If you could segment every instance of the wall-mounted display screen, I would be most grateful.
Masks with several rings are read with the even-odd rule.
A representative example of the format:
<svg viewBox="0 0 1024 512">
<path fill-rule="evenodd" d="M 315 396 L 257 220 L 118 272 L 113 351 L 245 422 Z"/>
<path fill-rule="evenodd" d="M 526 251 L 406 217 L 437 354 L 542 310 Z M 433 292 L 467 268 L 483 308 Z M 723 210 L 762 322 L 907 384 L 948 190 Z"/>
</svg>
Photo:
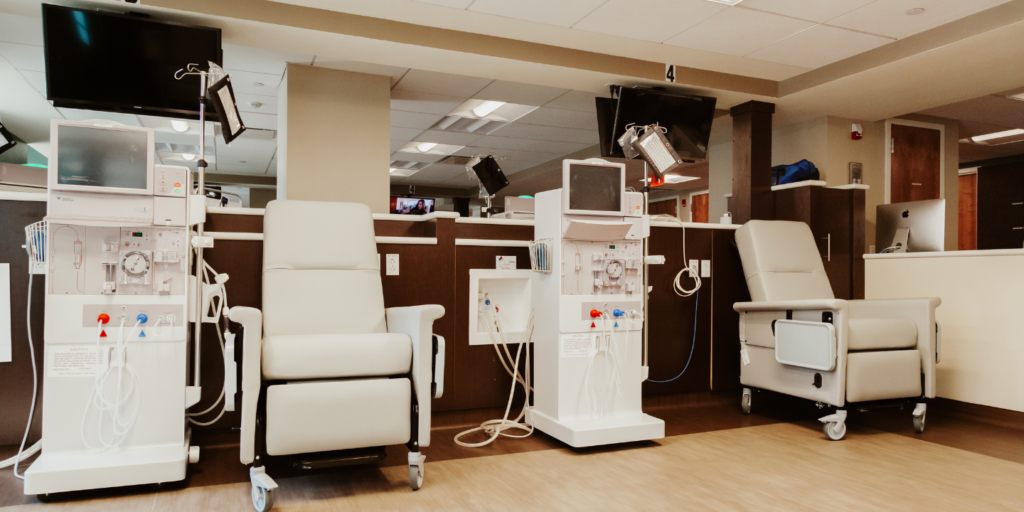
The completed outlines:
<svg viewBox="0 0 1024 512">
<path fill-rule="evenodd" d="M 65 125 L 58 125 L 57 164 L 57 184 L 96 187 L 146 190 L 148 186 L 147 180 L 149 164 L 148 145 L 148 136 L 146 132 L 134 130 L 101 129 L 83 126 Z"/>
</svg>

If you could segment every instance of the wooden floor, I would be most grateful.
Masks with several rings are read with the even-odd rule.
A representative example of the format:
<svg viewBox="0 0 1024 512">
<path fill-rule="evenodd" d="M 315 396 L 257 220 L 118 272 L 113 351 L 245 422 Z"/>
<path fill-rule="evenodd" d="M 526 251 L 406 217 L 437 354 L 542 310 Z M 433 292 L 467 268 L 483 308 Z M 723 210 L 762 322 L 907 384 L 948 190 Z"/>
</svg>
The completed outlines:
<svg viewBox="0 0 1024 512">
<path fill-rule="evenodd" d="M 742 416 L 735 405 L 720 403 L 651 407 L 649 412 L 666 420 L 668 437 L 661 441 L 573 451 L 542 433 L 525 440 L 502 439 L 482 450 L 459 448 L 450 440 L 462 427 L 434 430 L 428 454 L 424 487 L 415 493 L 409 489 L 404 449 L 399 446 L 382 464 L 320 474 L 298 473 L 283 467 L 267 467 L 279 484 L 276 510 L 699 510 L 1024 510 L 1024 430 L 981 424 L 929 412 L 929 430 L 923 435 L 913 434 L 908 411 L 879 411 L 864 415 L 852 413 L 848 437 L 840 442 L 825 441 L 814 410 L 764 406 L 758 415 Z M 56 503 L 44 504 L 21 494 L 21 482 L 12 477 L 9 469 L 0 471 L 0 511 L 126 511 L 181 510 L 252 511 L 247 471 L 237 460 L 237 443 L 206 441 L 200 464 L 191 466 L 187 481 L 156 492 L 150 486 L 69 494 Z"/>
</svg>

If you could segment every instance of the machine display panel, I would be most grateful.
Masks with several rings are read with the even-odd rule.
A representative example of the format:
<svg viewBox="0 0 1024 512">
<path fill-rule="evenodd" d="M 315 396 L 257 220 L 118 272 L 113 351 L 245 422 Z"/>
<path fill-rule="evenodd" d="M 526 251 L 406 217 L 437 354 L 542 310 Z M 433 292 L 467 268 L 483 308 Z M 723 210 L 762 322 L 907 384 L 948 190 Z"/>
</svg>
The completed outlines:
<svg viewBox="0 0 1024 512">
<path fill-rule="evenodd" d="M 569 211 L 604 212 L 611 214 L 620 214 L 622 207 L 623 181 L 623 169 L 619 166 L 612 166 L 577 164 L 570 164 L 568 169 Z"/>
<path fill-rule="evenodd" d="M 99 129 L 82 126 L 60 125 L 58 129 L 59 145 L 57 149 L 57 184 L 63 185 L 146 190 L 148 186 L 147 179 L 149 166 L 147 145 L 148 137 L 146 132 Z"/>
</svg>

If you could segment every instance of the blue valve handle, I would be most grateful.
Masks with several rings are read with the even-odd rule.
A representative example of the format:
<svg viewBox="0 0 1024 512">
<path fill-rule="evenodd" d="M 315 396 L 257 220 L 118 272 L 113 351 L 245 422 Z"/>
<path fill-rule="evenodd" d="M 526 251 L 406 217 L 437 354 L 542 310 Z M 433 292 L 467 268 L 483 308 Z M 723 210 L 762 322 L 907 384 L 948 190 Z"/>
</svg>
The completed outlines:
<svg viewBox="0 0 1024 512">
<path fill-rule="evenodd" d="M 136 320 L 142 322 L 140 323 L 144 324 L 148 322 L 148 316 L 145 314 L 141 313 L 137 316 Z"/>
<path fill-rule="evenodd" d="M 620 317 L 625 316 L 626 313 L 623 311 L 619 309 L 614 309 L 613 312 L 614 317 Z"/>
</svg>

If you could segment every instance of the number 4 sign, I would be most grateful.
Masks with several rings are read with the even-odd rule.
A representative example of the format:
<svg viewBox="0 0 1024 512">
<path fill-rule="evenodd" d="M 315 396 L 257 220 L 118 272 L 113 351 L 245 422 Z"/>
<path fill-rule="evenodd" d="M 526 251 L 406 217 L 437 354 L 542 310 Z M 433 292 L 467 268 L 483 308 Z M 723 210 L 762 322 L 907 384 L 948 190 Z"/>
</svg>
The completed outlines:
<svg viewBox="0 0 1024 512">
<path fill-rule="evenodd" d="M 666 64 L 665 81 L 674 83 L 676 80 L 676 72 L 675 65 L 670 64 Z"/>
</svg>

